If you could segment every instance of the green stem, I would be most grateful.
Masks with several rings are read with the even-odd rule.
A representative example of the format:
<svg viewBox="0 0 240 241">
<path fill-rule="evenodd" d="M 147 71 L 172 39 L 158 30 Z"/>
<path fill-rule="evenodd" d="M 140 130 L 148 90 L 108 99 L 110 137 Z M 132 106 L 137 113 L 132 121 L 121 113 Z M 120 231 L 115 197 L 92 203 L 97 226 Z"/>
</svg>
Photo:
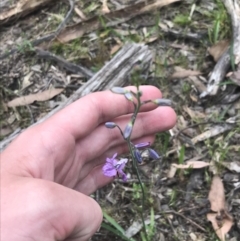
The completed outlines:
<svg viewBox="0 0 240 241">
<path fill-rule="evenodd" d="M 144 189 L 140 176 L 137 164 L 137 160 L 135 158 L 133 151 L 132 145 L 130 139 L 131 135 L 126 141 L 127 141 L 131 156 L 132 156 L 133 164 L 133 168 L 135 169 L 137 176 L 137 178 L 139 182 L 141 188 L 142 194 L 142 198 L 141 202 L 142 204 L 141 213 L 141 217 L 143 225 L 143 227 L 145 235 L 147 241 L 149 241 L 147 233 L 147 231 L 144 219 L 144 214 L 143 216 L 144 209 L 145 193 Z M 136 97 L 137 99 L 137 104 L 134 112 L 132 121 L 134 126 L 135 121 L 141 106 L 141 102 L 139 94 L 138 93 Z M 137 87 L 137 91 L 139 91 L 138 85 Z"/>
<path fill-rule="evenodd" d="M 143 216 L 144 209 L 145 193 L 144 189 L 140 176 L 137 165 L 137 162 L 134 156 L 133 150 L 130 142 L 128 141 L 127 141 L 129 149 L 130 149 L 130 153 L 132 157 L 133 161 L 133 166 L 136 172 L 138 181 L 140 185 L 142 193 L 142 197 L 141 201 L 142 205 L 141 212 L 141 217 L 143 225 L 143 227 L 145 235 L 147 241 L 149 241 L 148 238 L 147 231 L 144 219 L 144 214 Z"/>
</svg>

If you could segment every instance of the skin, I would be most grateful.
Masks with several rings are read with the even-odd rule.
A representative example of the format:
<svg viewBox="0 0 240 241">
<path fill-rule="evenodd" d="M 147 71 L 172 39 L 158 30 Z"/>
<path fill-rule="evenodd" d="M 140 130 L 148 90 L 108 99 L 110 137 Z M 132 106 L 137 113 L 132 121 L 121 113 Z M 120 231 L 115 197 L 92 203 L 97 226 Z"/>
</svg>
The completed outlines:
<svg viewBox="0 0 240 241">
<path fill-rule="evenodd" d="M 133 111 L 133 106 L 121 95 L 114 94 L 109 91 L 90 94 L 73 103 L 42 123 L 26 130 L 1 153 L 1 240 L 17 241 L 52 241 L 59 240 L 84 241 L 89 239 L 101 225 L 102 217 L 101 209 L 95 200 L 88 196 L 99 188 L 111 182 L 112 178 L 104 176 L 101 169 L 107 157 L 112 157 L 114 153 L 122 154 L 127 152 L 127 146 L 117 129 L 108 129 L 103 125 L 107 121 L 114 121 L 124 129 Z M 143 106 L 136 121 L 132 135 L 132 139 L 134 143 L 149 141 L 153 142 L 155 133 L 168 130 L 174 126 L 176 121 L 175 112 L 169 107 L 157 107 L 151 103 Z M 157 88 L 150 86 L 140 86 L 143 93 L 142 100 L 161 98 L 161 93 Z M 128 87 L 134 91 L 135 87 Z"/>
</svg>

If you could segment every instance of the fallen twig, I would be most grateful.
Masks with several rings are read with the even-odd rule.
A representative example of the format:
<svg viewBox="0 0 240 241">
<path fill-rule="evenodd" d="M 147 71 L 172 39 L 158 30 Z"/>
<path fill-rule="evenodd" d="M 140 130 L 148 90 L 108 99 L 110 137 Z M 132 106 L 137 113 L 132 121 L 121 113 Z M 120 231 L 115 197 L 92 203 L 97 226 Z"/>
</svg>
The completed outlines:
<svg viewBox="0 0 240 241">
<path fill-rule="evenodd" d="M 60 57 L 55 55 L 50 52 L 43 50 L 39 48 L 35 48 L 35 52 L 36 52 L 38 57 L 49 60 L 53 60 L 53 61 L 57 62 L 57 64 L 64 68 L 72 73 L 77 74 L 83 74 L 85 77 L 90 78 L 94 75 L 94 73 L 86 68 L 69 62 Z"/>
<path fill-rule="evenodd" d="M 192 220 L 186 217 L 182 214 L 173 210 L 166 210 L 168 211 L 164 211 L 163 213 L 168 214 L 174 214 L 179 216 L 185 219 L 193 225 L 199 229 L 204 232 L 206 232 L 206 230 L 201 226 Z"/>
</svg>

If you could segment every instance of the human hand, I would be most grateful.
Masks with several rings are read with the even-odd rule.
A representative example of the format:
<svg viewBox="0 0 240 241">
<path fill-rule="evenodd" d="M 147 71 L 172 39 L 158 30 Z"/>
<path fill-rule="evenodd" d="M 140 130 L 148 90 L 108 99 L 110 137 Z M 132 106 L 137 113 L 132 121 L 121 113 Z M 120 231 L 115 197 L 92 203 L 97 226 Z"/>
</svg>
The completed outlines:
<svg viewBox="0 0 240 241">
<path fill-rule="evenodd" d="M 123 128 L 129 121 L 129 117 L 133 110 L 133 106 L 121 95 L 114 94 L 109 91 L 90 94 L 73 103 L 42 123 L 30 128 L 21 134 L 1 155 L 1 240 L 28 241 L 33 240 L 40 241 L 69 240 L 81 241 L 89 239 L 100 226 L 102 219 L 102 213 L 99 206 L 89 195 L 101 187 L 112 181 L 112 179 L 102 174 L 102 167 L 107 157 L 111 157 L 115 153 L 121 154 L 128 151 L 127 146 L 117 129 L 109 130 L 103 125 L 107 121 L 113 121 Z M 155 133 L 169 129 L 175 124 L 176 118 L 174 111 L 169 107 L 158 107 L 152 104 L 147 104 L 142 107 L 135 124 L 132 136 L 132 143 L 144 142 L 148 141 L 153 142 Z M 161 93 L 157 88 L 150 86 L 140 86 L 143 93 L 142 100 L 161 98 Z"/>
</svg>

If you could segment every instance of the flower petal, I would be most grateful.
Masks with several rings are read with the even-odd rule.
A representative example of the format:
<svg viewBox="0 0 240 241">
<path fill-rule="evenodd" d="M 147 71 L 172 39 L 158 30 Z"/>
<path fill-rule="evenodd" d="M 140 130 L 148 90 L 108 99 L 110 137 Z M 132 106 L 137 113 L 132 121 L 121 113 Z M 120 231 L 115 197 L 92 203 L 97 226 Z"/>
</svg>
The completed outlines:
<svg viewBox="0 0 240 241">
<path fill-rule="evenodd" d="M 113 159 L 115 159 L 116 158 L 118 154 L 116 153 L 115 153 L 112 158 Z"/>
<path fill-rule="evenodd" d="M 104 175 L 106 176 L 113 177 L 111 176 L 116 176 L 117 172 L 115 168 L 112 164 L 108 163 L 107 163 L 103 166 L 102 170 Z"/>
<path fill-rule="evenodd" d="M 127 180 L 127 177 L 125 173 L 121 170 L 118 170 L 118 173 L 121 177 L 124 182 L 128 181 Z"/>
</svg>

